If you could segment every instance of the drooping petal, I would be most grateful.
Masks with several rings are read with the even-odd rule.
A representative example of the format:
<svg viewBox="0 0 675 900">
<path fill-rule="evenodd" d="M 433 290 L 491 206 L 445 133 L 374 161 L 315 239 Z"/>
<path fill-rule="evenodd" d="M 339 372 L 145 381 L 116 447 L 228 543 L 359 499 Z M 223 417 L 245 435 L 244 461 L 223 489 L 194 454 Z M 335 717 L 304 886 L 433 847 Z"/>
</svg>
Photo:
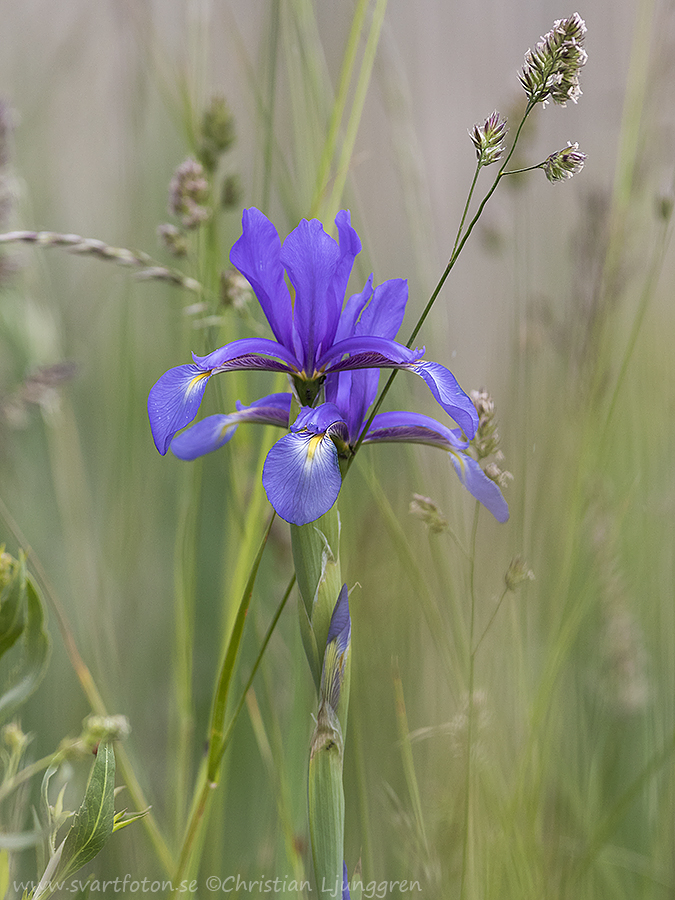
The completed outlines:
<svg viewBox="0 0 675 900">
<path fill-rule="evenodd" d="M 341 478 L 336 447 L 329 436 L 305 431 L 287 434 L 271 448 L 264 463 L 262 481 L 270 502 L 280 517 L 292 524 L 304 525 L 318 518 L 330 509 L 337 499 L 341 485 Z"/>
<path fill-rule="evenodd" d="M 148 414 L 154 441 L 159 453 L 165 454 L 174 435 L 192 421 L 196 415 L 207 383 L 212 373 L 196 365 L 188 364 L 170 369 L 158 380 L 151 390 L 148 399 Z"/>
<path fill-rule="evenodd" d="M 450 429 L 430 417 L 415 413 L 394 411 L 375 415 L 363 443 L 390 442 L 403 442 L 427 444 L 448 451 L 454 468 L 464 487 L 502 523 L 509 518 L 508 506 L 498 485 L 487 477 L 477 462 L 463 451 L 468 447 L 468 442 L 462 439 L 458 429 Z"/>
<path fill-rule="evenodd" d="M 451 461 L 460 480 L 465 487 L 472 495 L 477 500 L 491 512 L 498 522 L 503 523 L 507 521 L 509 517 L 508 506 L 498 485 L 487 477 L 477 462 L 466 454 L 451 454 Z"/>
<path fill-rule="evenodd" d="M 451 429 L 432 418 L 418 413 L 399 411 L 391 411 L 375 415 L 363 443 L 386 442 L 401 442 L 426 444 L 450 451 L 460 451 L 467 448 L 468 442 L 462 439 L 459 429 Z"/>
<path fill-rule="evenodd" d="M 317 361 L 318 368 L 326 370 L 326 374 L 347 370 L 370 368 L 401 368 L 408 367 L 422 358 L 424 350 L 411 350 L 390 339 L 368 335 L 350 337 L 335 344 Z"/>
<path fill-rule="evenodd" d="M 332 342 L 342 306 L 342 297 L 338 302 L 332 289 L 332 282 L 340 260 L 340 250 L 336 241 L 327 234 L 317 219 L 301 221 L 285 240 L 281 252 L 281 260 L 296 291 L 293 313 L 295 327 L 303 349 L 303 366 L 308 376 L 312 375 L 316 358 L 321 348 L 325 349 Z"/>
<path fill-rule="evenodd" d="M 277 340 L 289 350 L 293 350 L 292 331 L 292 306 L 289 291 L 284 279 L 284 269 L 280 259 L 281 243 L 276 230 L 270 221 L 256 208 L 244 210 L 242 218 L 243 234 L 232 248 L 230 254 L 230 261 L 249 281 Z"/>
<path fill-rule="evenodd" d="M 173 454 L 181 460 L 190 461 L 222 447 L 233 437 L 239 423 L 237 416 L 220 414 L 208 416 L 173 438 L 170 444 L 170 448 Z"/>
<path fill-rule="evenodd" d="M 478 415 L 473 403 L 466 393 L 462 390 L 454 376 L 449 370 L 437 363 L 420 360 L 407 367 L 425 380 L 435 398 L 445 410 L 457 423 L 463 430 L 469 440 L 474 437 L 478 424 Z"/>
<path fill-rule="evenodd" d="M 270 339 L 262 338 L 246 338 L 233 341 L 204 356 L 193 355 L 193 362 L 203 370 L 216 370 L 220 372 L 235 370 L 259 370 L 297 372 L 301 367 L 299 362 L 293 354 L 279 343 Z"/>
<path fill-rule="evenodd" d="M 269 424 L 287 428 L 291 404 L 291 394 L 281 393 L 263 397 L 249 406 L 244 406 L 238 402 L 236 412 L 228 415 L 216 415 L 210 416 L 184 431 L 172 440 L 170 447 L 175 456 L 183 460 L 192 460 L 220 448 L 232 438 L 239 424 L 245 422 L 265 425 Z"/>
</svg>

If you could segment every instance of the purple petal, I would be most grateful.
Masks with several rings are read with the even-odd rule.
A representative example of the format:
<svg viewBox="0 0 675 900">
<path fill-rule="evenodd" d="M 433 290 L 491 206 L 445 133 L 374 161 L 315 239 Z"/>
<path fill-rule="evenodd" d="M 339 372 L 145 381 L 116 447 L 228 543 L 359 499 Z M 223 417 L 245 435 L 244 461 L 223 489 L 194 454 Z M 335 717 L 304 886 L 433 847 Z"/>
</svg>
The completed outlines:
<svg viewBox="0 0 675 900">
<path fill-rule="evenodd" d="M 342 900 L 350 900 L 348 873 L 347 866 L 345 861 L 343 861 L 343 879 Z"/>
<path fill-rule="evenodd" d="M 280 393 L 264 397 L 247 407 L 237 402 L 237 412 L 227 415 L 216 415 L 208 417 L 183 432 L 172 440 L 170 447 L 175 456 L 183 460 L 191 460 L 220 448 L 232 438 L 239 424 L 245 422 L 265 425 L 269 424 L 287 428 L 291 403 L 291 395 Z"/>
<path fill-rule="evenodd" d="M 230 261 L 249 281 L 277 340 L 289 350 L 293 349 L 292 332 L 292 306 L 289 292 L 284 279 L 284 270 L 280 259 L 281 245 L 277 231 L 269 220 L 257 209 L 251 208 L 243 211 L 242 222 L 243 233 L 230 251 Z"/>
<path fill-rule="evenodd" d="M 326 381 L 326 397 L 344 411 L 348 425 L 351 442 L 357 439 L 368 409 L 374 401 L 377 394 L 379 379 L 379 370 L 375 368 L 329 375 Z M 400 327 L 407 299 L 407 282 L 400 280 L 391 280 L 378 287 L 360 319 L 354 326 L 356 336 L 366 337 L 373 336 L 392 339 Z M 339 331 L 342 326 L 341 318 Z"/>
<path fill-rule="evenodd" d="M 456 455 L 452 454 L 450 458 L 454 468 L 463 485 L 472 495 L 477 500 L 491 512 L 498 522 L 503 523 L 507 521 L 509 517 L 508 506 L 498 485 L 487 477 L 477 462 L 466 454 Z"/>
<path fill-rule="evenodd" d="M 333 291 L 338 315 L 342 307 L 355 257 L 360 253 L 362 246 L 357 233 L 351 225 L 349 210 L 341 210 L 337 215 L 335 221 L 338 232 L 340 257 L 332 281 L 331 290 Z M 330 336 L 331 343 L 335 337 L 335 327 Z"/>
<path fill-rule="evenodd" d="M 461 438 L 459 429 L 451 429 L 431 418 L 422 414 L 398 411 L 392 411 L 376 415 L 373 420 L 363 443 L 386 442 L 398 442 L 419 443 L 434 446 L 448 451 L 465 450 L 469 443 Z"/>
<path fill-rule="evenodd" d="M 313 435 L 321 435 L 329 433 L 346 439 L 346 425 L 339 409 L 331 403 L 324 403 L 316 407 L 303 407 L 291 427 L 292 432 L 297 433 L 304 430 L 308 431 Z"/>
<path fill-rule="evenodd" d="M 317 368 L 326 369 L 326 374 L 347 370 L 370 368 L 402 368 L 409 367 L 423 356 L 423 350 L 411 350 L 390 339 L 371 335 L 362 335 L 348 338 L 333 345 L 318 361 Z"/>
<path fill-rule="evenodd" d="M 207 383 L 212 373 L 204 370 L 197 365 L 187 364 L 170 369 L 158 380 L 151 390 L 148 399 L 148 414 L 154 441 L 159 453 L 165 454 L 174 435 L 192 421 L 197 413 Z"/>
<path fill-rule="evenodd" d="M 338 705 L 345 672 L 345 667 L 351 639 L 351 624 L 347 586 L 343 585 L 331 617 L 323 663 L 321 683 L 321 696 L 326 699 L 336 713 Z"/>
<path fill-rule="evenodd" d="M 421 360 L 408 367 L 425 380 L 435 398 L 445 410 L 458 424 L 463 430 L 469 440 L 474 437 L 478 424 L 478 415 L 474 405 L 469 397 L 461 388 L 455 378 L 449 370 L 437 363 Z"/>
<path fill-rule="evenodd" d="M 311 377 L 318 354 L 332 343 L 341 310 L 342 298 L 338 301 L 333 290 L 333 279 L 341 258 L 338 244 L 326 233 L 318 219 L 301 221 L 285 240 L 281 253 L 281 260 L 296 291 L 293 313 L 295 327 L 304 351 L 303 366 L 307 374 Z"/>
<path fill-rule="evenodd" d="M 202 369 L 223 371 L 260 369 L 270 371 L 289 371 L 293 373 L 297 372 L 301 367 L 296 357 L 282 345 L 270 339 L 264 338 L 246 338 L 234 341 L 204 356 L 197 356 L 193 353 L 193 362 Z"/>
<path fill-rule="evenodd" d="M 326 383 L 326 398 L 339 409 L 344 411 L 343 415 L 346 422 L 349 442 L 354 443 L 358 437 L 365 418 L 365 414 L 370 403 L 367 399 L 373 391 L 373 383 L 376 392 L 379 370 L 366 370 L 359 372 L 346 371 L 327 376 Z"/>
<path fill-rule="evenodd" d="M 327 639 L 327 644 L 334 640 L 338 643 L 339 652 L 345 652 L 349 643 L 351 631 L 351 622 L 349 608 L 349 601 L 346 583 L 342 588 L 339 595 L 331 617 Z"/>
<path fill-rule="evenodd" d="M 346 303 L 342 312 L 334 338 L 334 342 L 338 342 L 355 335 L 356 324 L 364 308 L 371 297 L 373 292 L 372 283 L 374 276 L 370 275 L 362 292 L 350 296 Z"/>
<path fill-rule="evenodd" d="M 237 428 L 239 421 L 236 415 L 219 415 L 208 416 L 172 439 L 170 449 L 176 457 L 182 460 L 190 461 L 220 448 L 232 438 Z"/>
<path fill-rule="evenodd" d="M 341 487 L 341 480 L 337 450 L 331 438 L 326 435 L 313 434 L 306 430 L 299 433 L 289 433 L 274 445 L 268 453 L 263 469 L 263 484 L 270 502 L 280 517 L 292 524 L 303 525 L 313 521 L 328 511 L 336 501 Z"/>
<path fill-rule="evenodd" d="M 452 430 L 433 419 L 421 414 L 395 411 L 376 415 L 368 431 L 363 443 L 390 442 L 405 442 L 426 444 L 448 451 L 454 468 L 465 488 L 494 515 L 499 522 L 505 522 L 509 516 L 508 507 L 497 484 L 487 477 L 477 462 L 462 451 L 468 446 L 468 442 L 461 439 L 459 430 Z"/>
<path fill-rule="evenodd" d="M 373 297 L 363 313 L 356 329 L 356 334 L 363 335 L 373 335 L 390 339 L 394 339 L 401 325 L 404 316 L 408 295 L 407 281 L 400 279 L 391 279 L 378 286 L 375 290 Z"/>
</svg>

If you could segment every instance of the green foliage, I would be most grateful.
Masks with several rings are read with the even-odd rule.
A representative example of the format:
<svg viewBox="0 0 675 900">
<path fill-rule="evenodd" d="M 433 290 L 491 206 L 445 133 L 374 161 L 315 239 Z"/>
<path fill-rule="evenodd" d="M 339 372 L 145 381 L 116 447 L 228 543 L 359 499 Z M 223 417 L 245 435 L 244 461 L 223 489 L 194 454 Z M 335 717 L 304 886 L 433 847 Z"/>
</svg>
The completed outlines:
<svg viewBox="0 0 675 900">
<path fill-rule="evenodd" d="M 113 832 L 115 822 L 114 803 L 115 760 L 112 743 L 103 741 L 98 748 L 95 762 L 92 768 L 83 800 L 62 843 L 52 851 L 49 861 L 41 880 L 32 896 L 32 900 L 51 896 L 59 884 L 63 883 L 99 854 Z M 51 816 L 51 843 L 55 834 L 54 824 L 59 824 L 62 795 L 59 795 L 55 812 Z M 45 792 L 49 780 L 45 778 Z"/>
<path fill-rule="evenodd" d="M 50 643 L 45 626 L 45 613 L 42 599 L 26 569 L 25 557 L 21 553 L 18 560 L 12 559 L 0 546 L 0 724 L 12 717 L 16 712 L 36 690 L 45 674 L 49 659 Z"/>
</svg>

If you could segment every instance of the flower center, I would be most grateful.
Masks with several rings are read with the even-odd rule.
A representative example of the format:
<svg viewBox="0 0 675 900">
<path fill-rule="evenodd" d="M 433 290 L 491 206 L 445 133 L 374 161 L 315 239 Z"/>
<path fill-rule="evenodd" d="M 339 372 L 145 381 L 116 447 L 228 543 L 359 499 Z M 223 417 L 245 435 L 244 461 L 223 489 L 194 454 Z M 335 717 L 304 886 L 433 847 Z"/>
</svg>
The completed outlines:
<svg viewBox="0 0 675 900">
<path fill-rule="evenodd" d="M 326 376 L 322 374 L 309 380 L 303 373 L 292 376 L 295 389 L 301 406 L 305 406 L 312 407 L 318 396 Z"/>
</svg>

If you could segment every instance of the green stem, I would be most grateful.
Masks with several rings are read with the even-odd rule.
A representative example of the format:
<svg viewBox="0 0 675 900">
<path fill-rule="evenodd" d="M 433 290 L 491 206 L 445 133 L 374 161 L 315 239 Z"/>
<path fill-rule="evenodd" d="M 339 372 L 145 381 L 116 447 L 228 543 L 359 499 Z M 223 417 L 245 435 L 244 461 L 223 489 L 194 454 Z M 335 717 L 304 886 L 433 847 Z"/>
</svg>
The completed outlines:
<svg viewBox="0 0 675 900">
<path fill-rule="evenodd" d="M 506 156 L 491 186 L 479 205 L 466 230 L 462 235 L 464 224 L 480 167 L 477 166 L 449 261 L 431 296 L 410 335 L 405 347 L 410 348 L 415 340 L 456 262 L 490 198 L 495 191 L 502 177 L 507 174 L 506 168 L 515 150 L 526 120 L 535 104 L 530 100 L 518 127 L 510 150 Z M 352 451 L 352 456 L 347 463 L 347 471 L 354 456 L 359 449 L 378 411 L 390 389 L 399 370 L 394 368 L 374 404 L 370 414 Z"/>
<path fill-rule="evenodd" d="M 504 589 L 482 634 L 481 635 L 472 651 L 472 658 L 476 654 L 482 642 L 490 629 L 497 614 L 508 591 L 508 589 Z"/>
<path fill-rule="evenodd" d="M 467 751 L 465 782 L 465 802 L 463 836 L 462 863 L 461 878 L 459 900 L 464 899 L 468 872 L 470 843 L 469 834 L 471 823 L 470 809 L 471 805 L 472 749 L 474 721 L 474 700 L 475 654 L 477 647 L 471 651 L 469 662 L 468 685 Z M 475 596 L 475 570 L 476 542 L 480 505 L 477 501 L 475 508 L 471 535 L 469 576 L 470 608 L 469 646 L 473 648 L 474 642 L 476 597 Z"/>
<path fill-rule="evenodd" d="M 192 858 L 193 852 L 207 818 L 208 802 L 218 784 L 220 763 L 231 738 L 234 726 L 243 707 L 246 695 L 257 672 L 270 639 L 295 583 L 295 576 L 292 577 L 260 647 L 258 655 L 226 729 L 224 723 L 231 679 L 240 646 L 253 587 L 266 542 L 275 516 L 273 515 L 267 528 L 252 568 L 220 671 L 215 694 L 210 729 L 209 749 L 207 758 L 199 773 L 191 810 L 179 857 L 174 882 L 179 885 L 185 877 Z"/>
</svg>

